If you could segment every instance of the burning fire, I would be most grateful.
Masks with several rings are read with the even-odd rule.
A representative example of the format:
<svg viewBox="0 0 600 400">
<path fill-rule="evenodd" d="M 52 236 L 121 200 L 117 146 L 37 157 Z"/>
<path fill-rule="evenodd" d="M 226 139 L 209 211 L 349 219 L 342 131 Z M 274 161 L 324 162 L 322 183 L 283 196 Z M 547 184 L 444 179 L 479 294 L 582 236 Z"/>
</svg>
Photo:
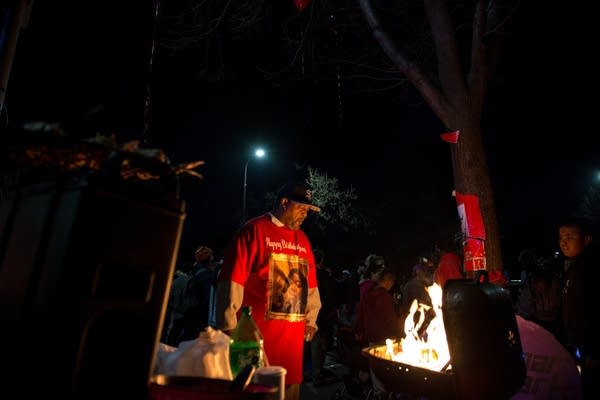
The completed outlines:
<svg viewBox="0 0 600 400">
<path fill-rule="evenodd" d="M 425 335 L 419 336 L 418 332 L 424 321 L 426 311 L 430 310 L 430 306 L 418 303 L 417 299 L 414 299 L 411 305 L 410 312 L 404 323 L 405 338 L 401 339 L 399 346 L 394 346 L 394 341 L 390 339 L 386 339 L 386 354 L 391 360 L 415 366 L 437 371 L 441 371 L 449 367 L 450 357 L 443 320 L 442 307 L 442 288 L 435 283 L 427 288 L 435 312 L 435 316 L 427 327 Z M 415 322 L 415 316 L 419 319 Z"/>
</svg>

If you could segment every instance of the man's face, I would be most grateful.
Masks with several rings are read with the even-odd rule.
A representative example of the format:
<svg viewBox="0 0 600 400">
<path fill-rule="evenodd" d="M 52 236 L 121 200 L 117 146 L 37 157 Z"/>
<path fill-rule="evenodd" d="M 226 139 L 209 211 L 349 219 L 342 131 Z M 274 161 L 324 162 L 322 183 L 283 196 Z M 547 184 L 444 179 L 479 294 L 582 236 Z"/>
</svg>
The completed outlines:
<svg viewBox="0 0 600 400">
<path fill-rule="evenodd" d="M 576 257 L 581 254 L 592 238 L 588 235 L 584 235 L 579 228 L 575 227 L 564 226 L 559 228 L 559 244 L 561 251 L 565 257 L 570 258 Z"/>
<path fill-rule="evenodd" d="M 296 230 L 300 229 L 301 226 L 308 214 L 309 206 L 301 203 L 297 203 L 286 199 L 284 201 L 284 210 L 281 218 L 281 222 L 285 224 L 289 229 Z"/>
<path fill-rule="evenodd" d="M 195 258 L 197 262 L 199 262 L 210 261 L 212 257 L 212 253 L 210 250 L 204 249 L 199 249 L 199 250 L 195 252 Z"/>
</svg>

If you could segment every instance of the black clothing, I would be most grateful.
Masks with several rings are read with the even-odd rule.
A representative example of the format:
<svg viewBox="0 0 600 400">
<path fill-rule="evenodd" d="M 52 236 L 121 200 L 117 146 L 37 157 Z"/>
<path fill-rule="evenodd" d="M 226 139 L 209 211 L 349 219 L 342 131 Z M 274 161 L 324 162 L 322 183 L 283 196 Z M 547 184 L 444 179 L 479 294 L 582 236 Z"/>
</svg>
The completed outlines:
<svg viewBox="0 0 600 400">
<path fill-rule="evenodd" d="M 566 337 L 566 343 L 571 346 L 575 346 L 588 355 L 600 358 L 600 353 L 598 343 L 600 336 L 600 325 L 594 322 L 595 316 L 600 308 L 600 297 L 598 293 L 598 286 L 600 282 L 600 267 L 596 253 L 587 248 L 580 256 L 572 260 L 568 269 L 564 274 L 562 288 L 562 316 Z"/>
<path fill-rule="evenodd" d="M 340 298 L 339 294 L 340 290 L 337 282 L 332 275 L 330 270 L 323 268 L 317 268 L 316 272 L 321 304 L 322 304 L 317 319 L 317 324 L 320 330 L 326 325 L 334 325 L 337 321 L 337 313 L 340 302 Z"/>
<path fill-rule="evenodd" d="M 338 321 L 339 295 L 339 287 L 330 270 L 322 267 L 317 267 L 316 271 L 317 281 L 321 303 L 321 307 L 317 319 L 318 330 L 310 343 L 311 351 L 312 371 L 315 384 L 324 378 L 324 366 L 327 350 L 333 347 L 333 341 L 335 325 Z"/>
<path fill-rule="evenodd" d="M 598 342 L 600 338 L 600 326 L 594 320 L 600 306 L 600 297 L 597 292 L 600 281 L 600 267 L 597 254 L 589 246 L 581 255 L 571 261 L 563 277 L 562 294 L 562 318 L 566 337 L 565 344 L 581 367 L 583 396 L 584 399 L 596 399 L 600 397 L 600 347 Z"/>
<path fill-rule="evenodd" d="M 403 324 L 410 312 L 411 305 L 414 299 L 417 299 L 418 303 L 426 305 L 430 307 L 425 313 L 425 319 L 422 325 L 418 331 L 419 335 L 423 335 L 432 319 L 435 317 L 435 312 L 433 308 L 431 299 L 426 289 L 426 283 L 417 277 L 414 277 L 406 282 L 402 289 L 402 303 L 399 314 L 401 320 Z M 418 313 L 414 314 L 415 323 L 418 321 L 419 317 Z M 400 333 L 404 335 L 405 331 Z"/>
<path fill-rule="evenodd" d="M 194 268 L 190 272 L 187 284 L 184 291 L 184 295 L 187 306 L 182 319 L 183 332 L 180 340 L 189 340 L 196 339 L 205 328 L 210 325 L 210 321 L 211 307 L 214 307 L 214 299 L 216 288 L 216 282 L 219 270 L 217 266 L 209 267 L 204 264 L 200 264 Z M 210 301 L 213 297 L 213 302 Z"/>
</svg>

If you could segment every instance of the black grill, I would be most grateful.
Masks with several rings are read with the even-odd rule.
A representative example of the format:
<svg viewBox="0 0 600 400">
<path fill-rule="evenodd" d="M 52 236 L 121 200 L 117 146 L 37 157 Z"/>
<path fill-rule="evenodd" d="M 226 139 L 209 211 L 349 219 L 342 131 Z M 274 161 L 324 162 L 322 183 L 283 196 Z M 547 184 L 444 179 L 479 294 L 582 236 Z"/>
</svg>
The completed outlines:
<svg viewBox="0 0 600 400">
<path fill-rule="evenodd" d="M 385 359 L 386 346 L 374 346 L 363 349 L 362 354 L 368 358 L 370 367 L 375 375 L 384 385 L 388 391 L 425 396 L 431 399 L 459 399 L 463 400 L 478 399 L 508 399 L 524 385 L 526 374 L 526 367 L 516 320 L 508 291 L 500 286 L 489 284 L 485 271 L 474 280 L 449 280 L 444 287 L 442 305 L 444 321 L 452 367 L 442 371 L 434 371 Z"/>
</svg>

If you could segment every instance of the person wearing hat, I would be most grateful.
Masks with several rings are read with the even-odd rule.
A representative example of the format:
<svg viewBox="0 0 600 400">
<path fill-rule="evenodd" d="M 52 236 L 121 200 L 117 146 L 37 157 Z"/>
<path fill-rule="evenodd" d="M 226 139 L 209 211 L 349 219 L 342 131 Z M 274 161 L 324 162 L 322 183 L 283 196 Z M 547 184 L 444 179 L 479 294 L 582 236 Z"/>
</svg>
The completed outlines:
<svg viewBox="0 0 600 400">
<path fill-rule="evenodd" d="M 285 184 L 278 192 L 273 210 L 248 221 L 238 230 L 226 248 L 221 272 L 218 279 L 216 312 L 217 328 L 227 333 L 235 329 L 239 310 L 244 306 L 252 306 L 252 316 L 263 336 L 265 353 L 270 364 L 285 367 L 286 400 L 298 400 L 300 396 L 300 384 L 303 378 L 303 355 L 304 341 L 311 341 L 317 329 L 317 318 L 321 305 L 317 282 L 315 261 L 310 241 L 300 228 L 310 212 L 319 212 L 320 208 L 314 204 L 310 187 L 304 181 L 292 181 Z M 297 276 L 304 284 L 298 286 L 300 299 L 297 303 L 299 307 L 283 307 L 286 291 L 294 282 L 286 280 L 291 276 Z"/>
</svg>

